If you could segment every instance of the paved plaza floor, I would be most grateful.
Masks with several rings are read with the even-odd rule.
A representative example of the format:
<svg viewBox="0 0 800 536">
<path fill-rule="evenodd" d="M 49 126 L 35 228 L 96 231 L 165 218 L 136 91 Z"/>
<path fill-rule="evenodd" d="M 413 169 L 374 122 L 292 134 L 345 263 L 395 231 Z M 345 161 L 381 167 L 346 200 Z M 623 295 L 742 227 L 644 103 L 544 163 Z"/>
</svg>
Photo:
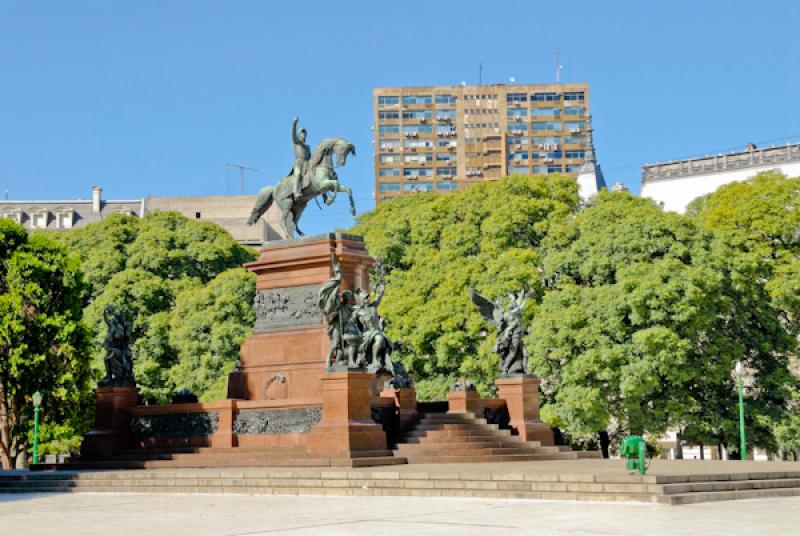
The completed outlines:
<svg viewBox="0 0 800 536">
<path fill-rule="evenodd" d="M 529 535 L 711 535 L 797 535 L 800 524 L 800 497 L 750 500 L 680 506 L 641 504 L 438 498 L 202 495 L 106 494 L 0 495 L 0 533 L 10 535 L 163 536 L 249 536 L 270 535 L 321 536 L 354 535 L 391 536 L 456 535 L 460 536 Z"/>
</svg>

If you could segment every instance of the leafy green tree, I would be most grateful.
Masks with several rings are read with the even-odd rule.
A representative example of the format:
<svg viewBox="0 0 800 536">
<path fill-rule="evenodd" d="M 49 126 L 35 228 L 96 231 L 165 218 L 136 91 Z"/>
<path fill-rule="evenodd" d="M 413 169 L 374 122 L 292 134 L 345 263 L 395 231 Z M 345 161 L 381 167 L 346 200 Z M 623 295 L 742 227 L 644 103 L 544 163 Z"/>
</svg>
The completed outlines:
<svg viewBox="0 0 800 536">
<path fill-rule="evenodd" d="M 31 395 L 38 390 L 43 394 L 44 418 L 46 424 L 67 421 L 75 414 L 83 396 L 89 392 L 90 367 L 88 358 L 89 338 L 81 319 L 85 284 L 76 258 L 67 255 L 64 249 L 43 236 L 28 236 L 23 228 L 7 219 L 0 219 L 0 463 L 5 470 L 21 464 L 26 455 L 33 421 Z"/>
<path fill-rule="evenodd" d="M 773 306 L 779 310 L 784 327 L 796 336 L 800 336 L 800 178 L 788 178 L 776 170 L 759 174 L 748 180 L 724 185 L 714 192 L 691 203 L 687 210 L 688 214 L 703 227 L 729 236 L 731 240 L 740 241 L 763 260 L 767 271 L 762 275 Z M 800 426 L 797 415 L 800 399 L 796 380 L 800 363 L 794 354 L 794 381 L 790 380 L 795 395 L 786 398 L 785 411 L 777 415 L 770 413 L 759 416 L 759 425 L 774 430 L 778 448 L 788 451 L 797 451 L 800 445 Z M 770 387 L 754 382 L 752 388 L 760 393 Z"/>
<path fill-rule="evenodd" d="M 381 310 L 388 322 L 388 334 L 405 345 L 404 364 L 415 375 L 419 397 L 426 399 L 443 399 L 449 386 L 459 375 L 470 377 L 484 394 L 490 390 L 498 369 L 498 358 L 491 350 L 495 338 L 469 298 L 468 288 L 473 287 L 492 297 L 525 288 L 536 295 L 541 292 L 538 248 L 553 222 L 576 210 L 579 202 L 574 180 L 557 176 L 539 177 L 512 176 L 499 181 L 482 183 L 447 195 L 422 193 L 382 203 L 375 211 L 362 215 L 352 232 L 363 235 L 370 254 L 382 258 L 390 272 Z"/>
<path fill-rule="evenodd" d="M 234 268 L 222 273 L 203 287 L 186 289 L 177 296 L 169 327 L 169 342 L 181 359 L 168 371 L 169 382 L 173 387 L 181 388 L 185 387 L 201 395 L 202 402 L 227 398 L 227 376 L 238 362 L 241 342 L 251 333 L 255 320 L 253 304 L 255 292 L 255 275 L 241 268 Z"/>
<path fill-rule="evenodd" d="M 547 289 L 535 318 L 529 342 L 532 370 L 546 380 L 543 417 L 551 424 L 582 435 L 620 427 L 631 432 L 659 434 L 671 427 L 681 427 L 706 419 L 726 443 L 736 444 L 729 432 L 730 417 L 735 417 L 733 367 L 740 357 L 765 389 L 749 392 L 748 403 L 762 415 L 782 412 L 780 398 L 786 395 L 786 352 L 793 345 L 760 280 L 766 270 L 763 261 L 743 244 L 701 229 L 688 218 L 662 211 L 651 202 L 622 193 L 601 192 L 586 210 L 552 228 L 542 244 L 543 274 Z M 769 442 L 771 437 L 767 430 L 758 441 Z"/>
<path fill-rule="evenodd" d="M 106 329 L 102 312 L 108 304 L 116 304 L 133 323 L 132 353 L 137 381 L 144 399 L 155 402 L 166 402 L 175 389 L 190 385 L 175 385 L 178 379 L 186 380 L 190 377 L 170 372 L 173 367 L 187 369 L 181 362 L 186 361 L 196 364 L 198 356 L 187 354 L 188 345 L 173 335 L 178 315 L 188 315 L 186 308 L 178 310 L 179 297 L 185 293 L 210 293 L 221 302 L 226 301 L 220 290 L 231 291 L 232 297 L 245 299 L 252 285 L 242 279 L 245 289 L 233 291 L 232 286 L 214 282 L 218 276 L 255 258 L 255 250 L 240 245 L 222 228 L 212 223 L 192 220 L 173 212 L 156 212 L 141 218 L 113 215 L 100 222 L 53 236 L 77 254 L 88 271 L 91 290 L 87 297 L 85 313 L 86 321 L 94 336 L 94 365 L 98 374 L 102 367 L 102 344 Z M 198 378 L 207 376 L 207 381 L 192 383 L 195 388 L 220 390 L 210 376 L 224 374 L 227 369 L 213 361 L 218 358 L 226 362 L 230 360 L 230 349 L 226 347 L 222 356 L 218 353 L 222 345 L 215 340 L 216 347 L 207 347 L 208 359 L 203 362 L 217 368 L 194 371 Z M 197 303 L 193 314 L 218 319 L 216 312 Z M 247 321 L 244 316 L 231 313 L 227 321 L 234 323 Z M 250 320 L 240 328 L 242 336 L 253 325 Z M 252 308 L 252 293 L 242 306 Z M 204 398 L 209 394 L 202 390 L 195 393 Z"/>
</svg>

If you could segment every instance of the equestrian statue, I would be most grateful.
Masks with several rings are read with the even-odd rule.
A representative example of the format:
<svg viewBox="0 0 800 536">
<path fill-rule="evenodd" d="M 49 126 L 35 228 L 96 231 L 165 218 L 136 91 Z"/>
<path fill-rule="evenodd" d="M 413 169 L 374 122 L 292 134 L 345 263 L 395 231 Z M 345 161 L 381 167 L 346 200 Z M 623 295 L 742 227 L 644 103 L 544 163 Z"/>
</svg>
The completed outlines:
<svg viewBox="0 0 800 536">
<path fill-rule="evenodd" d="M 351 214 L 355 215 L 355 205 L 351 189 L 340 184 L 334 168 L 334 154 L 337 167 L 344 166 L 348 155 L 355 155 L 355 148 L 353 144 L 341 138 L 333 137 L 325 138 L 316 148 L 312 154 L 306 142 L 306 132 L 304 128 L 297 131 L 298 118 L 294 118 L 292 125 L 292 139 L 294 147 L 295 161 L 290 174 L 281 180 L 274 186 L 267 186 L 260 191 L 255 205 L 247 223 L 252 226 L 264 215 L 272 204 L 276 203 L 281 212 L 281 225 L 287 237 L 293 236 L 292 228 L 301 236 L 305 235 L 298 227 L 299 220 L 309 201 L 321 195 L 326 205 L 332 205 L 335 201 L 337 193 L 344 192 L 348 194 Z"/>
</svg>

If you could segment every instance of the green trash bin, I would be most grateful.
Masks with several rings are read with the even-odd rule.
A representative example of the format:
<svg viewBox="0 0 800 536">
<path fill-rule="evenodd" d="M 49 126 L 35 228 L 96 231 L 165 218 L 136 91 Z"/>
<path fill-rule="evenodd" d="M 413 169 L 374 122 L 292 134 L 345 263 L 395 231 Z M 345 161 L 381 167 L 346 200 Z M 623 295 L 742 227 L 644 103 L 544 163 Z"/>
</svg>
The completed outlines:
<svg viewBox="0 0 800 536">
<path fill-rule="evenodd" d="M 644 475 L 646 470 L 646 442 L 642 436 L 633 435 L 624 439 L 621 445 L 620 450 L 621 456 L 626 457 L 627 461 L 626 466 L 628 470 L 636 470 L 640 475 Z"/>
</svg>

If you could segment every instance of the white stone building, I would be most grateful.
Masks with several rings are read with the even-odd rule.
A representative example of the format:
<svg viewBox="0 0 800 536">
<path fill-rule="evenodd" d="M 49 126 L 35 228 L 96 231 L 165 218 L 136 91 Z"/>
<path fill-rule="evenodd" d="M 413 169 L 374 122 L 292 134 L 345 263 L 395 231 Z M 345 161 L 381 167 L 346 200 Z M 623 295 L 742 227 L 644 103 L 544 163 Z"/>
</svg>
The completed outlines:
<svg viewBox="0 0 800 536">
<path fill-rule="evenodd" d="M 752 143 L 743 151 L 655 164 L 647 164 L 642 167 L 641 196 L 650 198 L 658 202 L 665 210 L 683 213 L 690 202 L 699 197 L 713 192 L 722 185 L 750 178 L 760 172 L 774 169 L 780 171 L 788 177 L 800 176 L 800 143 L 759 149 Z"/>
</svg>

